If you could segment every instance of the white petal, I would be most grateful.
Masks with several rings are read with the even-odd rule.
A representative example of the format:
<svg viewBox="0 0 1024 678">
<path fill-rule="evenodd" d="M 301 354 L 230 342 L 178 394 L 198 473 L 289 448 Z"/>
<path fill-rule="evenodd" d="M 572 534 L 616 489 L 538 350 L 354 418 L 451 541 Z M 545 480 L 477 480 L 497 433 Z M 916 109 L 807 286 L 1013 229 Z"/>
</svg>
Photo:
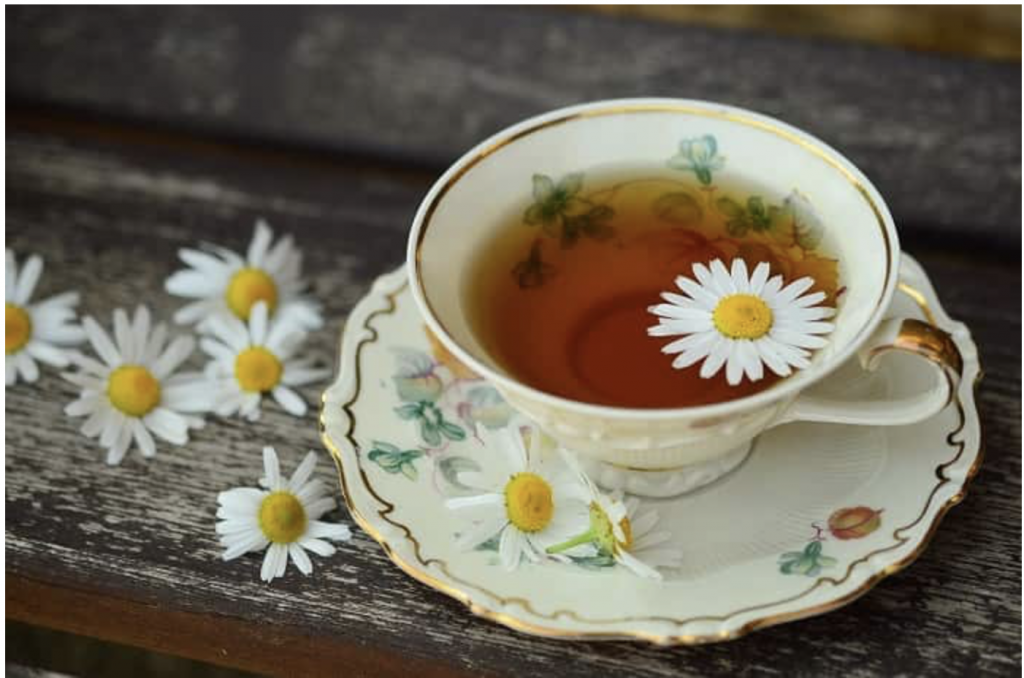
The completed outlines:
<svg viewBox="0 0 1024 678">
<path fill-rule="evenodd" d="M 478 522 L 462 531 L 456 541 L 456 546 L 463 550 L 469 550 L 476 547 L 497 535 L 508 523 L 507 517 L 504 513 L 495 511 L 487 515 Z"/>
<path fill-rule="evenodd" d="M 160 356 L 152 365 L 152 372 L 159 380 L 163 380 L 181 365 L 193 352 L 195 345 L 195 340 L 190 336 L 180 336 L 173 340 Z"/>
<path fill-rule="evenodd" d="M 732 341 L 722 336 L 718 336 L 714 344 L 710 347 L 707 359 L 703 363 L 699 374 L 703 378 L 707 379 L 713 377 L 721 368 L 726 361 L 729 355 Z"/>
<path fill-rule="evenodd" d="M 261 580 L 268 583 L 278 576 L 279 566 L 279 555 L 287 559 L 287 547 L 281 544 L 271 543 L 266 552 L 261 570 Z"/>
<path fill-rule="evenodd" d="M 737 290 L 729 272 L 725 267 L 724 263 L 719 259 L 715 259 L 710 264 L 710 270 L 714 280 L 719 289 L 726 295 L 736 294 Z"/>
<path fill-rule="evenodd" d="M 741 347 L 742 341 L 734 341 L 731 342 L 729 354 L 726 365 L 726 376 L 728 384 L 732 386 L 738 385 L 742 379 L 744 371 L 744 362 L 742 358 L 742 351 Z"/>
<path fill-rule="evenodd" d="M 263 266 L 268 272 L 277 273 L 287 268 L 288 263 L 291 258 L 293 247 L 293 239 L 291 235 L 284 235 L 268 250 L 263 260 Z"/>
<path fill-rule="evenodd" d="M 699 332 L 704 332 L 710 330 L 714 327 L 711 317 L 706 312 L 702 311 L 704 317 L 686 318 L 676 318 L 667 320 L 663 320 L 657 325 L 648 328 L 648 336 L 670 336 L 682 334 L 689 334 Z"/>
<path fill-rule="evenodd" d="M 122 308 L 118 308 L 113 311 L 114 333 L 116 344 L 122 358 L 125 363 L 133 364 L 138 361 L 138 355 L 141 351 L 136 352 L 136 345 L 127 314 Z"/>
<path fill-rule="evenodd" d="M 11 356 L 19 373 L 24 381 L 31 383 L 36 381 L 39 375 L 38 366 L 34 360 L 27 352 L 23 351 Z"/>
<path fill-rule="evenodd" d="M 97 395 L 84 395 L 65 406 L 64 412 L 67 416 L 74 417 L 89 415 L 96 411 L 100 403 L 105 400 L 104 396 L 96 394 Z"/>
<path fill-rule="evenodd" d="M 720 338 L 716 333 L 709 333 L 690 336 L 698 336 L 702 339 L 700 343 L 695 344 L 685 350 L 681 351 L 672 362 L 673 369 L 684 369 L 693 365 L 709 356 L 711 351 L 714 347 Z"/>
<path fill-rule="evenodd" d="M 269 493 L 258 488 L 235 488 L 219 493 L 217 499 L 219 505 L 218 516 L 220 518 L 223 510 L 224 517 L 233 516 L 255 520 L 260 504 Z"/>
<path fill-rule="evenodd" d="M 15 290 L 17 283 L 17 265 L 13 251 L 9 248 L 5 248 L 5 301 L 13 301 Z"/>
<path fill-rule="evenodd" d="M 480 507 L 495 506 L 499 506 L 504 504 L 504 495 L 496 493 L 489 493 L 480 495 L 450 498 L 445 501 L 445 505 L 448 509 L 457 511 L 465 509 L 475 509 Z"/>
<path fill-rule="evenodd" d="M 707 267 L 699 263 L 694 263 L 692 269 L 701 287 L 715 297 L 715 305 L 721 297 L 727 295 L 727 291 L 719 286 L 714 276 Z"/>
<path fill-rule="evenodd" d="M 150 431 L 166 441 L 176 445 L 183 445 L 188 442 L 187 423 L 182 416 L 165 407 L 157 407 L 142 419 Z"/>
<path fill-rule="evenodd" d="M 835 308 L 825 306 L 806 308 L 799 308 L 792 306 L 777 310 L 773 309 L 773 313 L 777 322 L 789 321 L 793 320 L 798 321 L 814 321 L 828 319 L 835 315 Z"/>
<path fill-rule="evenodd" d="M 216 403 L 217 386 L 215 381 L 203 378 L 190 382 L 162 387 L 161 398 L 161 403 L 168 408 L 183 413 L 207 412 L 213 410 Z"/>
<path fill-rule="evenodd" d="M 694 302 L 702 308 L 709 310 L 714 309 L 719 300 L 718 296 L 705 289 L 698 283 L 690 279 L 683 276 L 679 276 L 675 280 L 676 285 L 683 291 L 691 297 Z"/>
<path fill-rule="evenodd" d="M 288 546 L 289 555 L 292 561 L 303 575 L 309 575 L 313 569 L 312 564 L 308 556 L 298 543 L 293 543 Z"/>
<path fill-rule="evenodd" d="M 810 307 L 815 305 L 824 300 L 826 296 L 824 292 L 819 291 L 814 293 L 797 298 L 792 303 L 793 306 L 800 308 Z"/>
<path fill-rule="evenodd" d="M 198 301 L 187 304 L 176 311 L 173 317 L 174 321 L 178 324 L 191 324 L 204 319 L 216 309 L 220 307 L 220 301 L 216 299 L 212 300 L 208 299 Z"/>
<path fill-rule="evenodd" d="M 774 309 L 780 307 L 775 303 L 777 295 L 783 284 L 783 279 L 781 275 L 776 275 L 767 281 L 761 291 L 760 297 Z"/>
<path fill-rule="evenodd" d="M 694 333 L 671 342 L 662 347 L 661 352 L 665 354 L 673 354 L 696 349 L 704 345 L 710 346 L 716 337 L 719 336 L 717 332 L 711 331 Z"/>
<path fill-rule="evenodd" d="M 515 570 L 521 560 L 523 549 L 523 538 L 521 532 L 509 524 L 502 532 L 499 544 L 499 555 L 502 565 L 507 571 L 511 571 Z"/>
<path fill-rule="evenodd" d="M 690 308 L 672 304 L 661 304 L 652 306 L 647 309 L 650 313 L 666 318 L 690 320 L 701 320 L 710 321 L 711 315 L 709 311 L 702 308 Z"/>
<path fill-rule="evenodd" d="M 744 372 L 749 380 L 753 382 L 761 380 L 764 376 L 762 363 L 759 354 L 752 341 L 748 340 L 738 342 Z"/>
<path fill-rule="evenodd" d="M 65 372 L 60 375 L 67 381 L 78 386 L 86 391 L 96 393 L 105 392 L 106 388 L 106 380 L 97 376 L 92 375 L 79 372 Z M 13 365 L 13 361 L 9 361 L 9 364 Z"/>
<path fill-rule="evenodd" d="M 57 367 L 66 367 L 70 361 L 66 352 L 49 344 L 33 338 L 27 345 L 25 349 L 30 356 L 50 365 Z"/>
<path fill-rule="evenodd" d="M 119 431 L 116 439 L 108 450 L 106 461 L 107 465 L 119 465 L 125 456 L 129 447 L 132 437 L 132 432 L 130 426 L 126 423 Z"/>
<path fill-rule="evenodd" d="M 352 534 L 350 528 L 346 525 L 338 523 L 329 523 L 317 520 L 311 520 L 305 535 L 303 541 L 307 538 L 316 539 L 330 539 L 338 541 L 345 541 L 351 539 Z"/>
<path fill-rule="evenodd" d="M 330 376 L 330 370 L 319 368 L 299 368 L 291 367 L 292 363 L 286 363 L 284 367 L 284 372 L 282 376 L 282 383 L 289 386 L 299 386 L 322 380 Z"/>
<path fill-rule="evenodd" d="M 23 265 L 14 290 L 14 303 L 19 306 L 26 306 L 42 273 L 43 267 L 43 260 L 37 255 L 31 255 Z"/>
<path fill-rule="evenodd" d="M 165 323 L 158 323 L 145 340 L 145 343 L 140 360 L 143 364 L 150 365 L 157 359 L 163 350 L 167 336 L 167 327 Z"/>
<path fill-rule="evenodd" d="M 256 529 L 251 532 L 240 537 L 229 546 L 222 555 L 223 560 L 227 561 L 232 560 L 246 553 L 261 550 L 267 546 L 269 542 L 259 530 Z M 267 561 L 265 555 L 264 563 Z"/>
<path fill-rule="evenodd" d="M 284 489 L 285 484 L 280 472 L 279 458 L 273 446 L 266 446 L 263 448 L 264 476 L 261 480 L 261 484 L 270 489 L 276 491 Z"/>
<path fill-rule="evenodd" d="M 287 386 L 279 385 L 272 390 L 272 395 L 280 406 L 291 415 L 300 417 L 305 415 L 307 410 L 307 406 L 305 402 L 297 393 Z"/>
<path fill-rule="evenodd" d="M 268 319 L 268 309 L 266 303 L 261 300 L 255 303 L 251 309 L 248 321 L 249 334 L 252 344 L 257 345 L 263 345 L 266 336 Z"/>
<path fill-rule="evenodd" d="M 199 271 L 188 269 L 175 272 L 165 281 L 165 290 L 172 295 L 189 298 L 203 298 L 212 296 L 221 291 L 218 281 Z"/>
<path fill-rule="evenodd" d="M 774 342 L 765 337 L 757 339 L 754 343 L 754 347 L 763 362 L 777 375 L 783 377 L 789 376 L 793 371 L 773 347 Z"/>
<path fill-rule="evenodd" d="M 258 219 L 255 225 L 254 235 L 247 252 L 247 263 L 253 267 L 262 267 L 265 254 L 272 239 L 272 232 L 268 224 L 262 219 Z"/>
<path fill-rule="evenodd" d="M 323 557 L 328 557 L 332 555 L 336 552 L 336 548 L 328 542 L 316 538 L 304 537 L 297 542 L 305 549 Z"/>
<path fill-rule="evenodd" d="M 198 250 L 183 248 L 178 253 L 181 260 L 189 266 L 214 279 L 220 278 L 224 278 L 231 272 L 231 265 L 209 253 Z"/>
<path fill-rule="evenodd" d="M 746 263 L 742 258 L 736 257 L 731 264 L 731 277 L 733 285 L 738 293 L 750 293 L 750 283 Z"/>
<path fill-rule="evenodd" d="M 814 280 L 809 277 L 803 277 L 791 283 L 781 290 L 775 298 L 775 303 L 780 305 L 789 304 L 802 294 L 814 284 Z"/>
<path fill-rule="evenodd" d="M 114 345 L 107 334 L 97 322 L 90 316 L 86 316 L 83 320 L 83 326 L 91 344 L 96 352 L 100 357 L 109 367 L 114 368 L 120 365 L 122 361 L 121 357 Z"/>
<path fill-rule="evenodd" d="M 248 348 L 250 344 L 248 329 L 239 319 L 232 315 L 219 314 L 208 318 L 207 321 L 210 332 L 224 343 L 231 347 L 236 353 Z"/>
<path fill-rule="evenodd" d="M 810 366 L 806 354 L 803 350 L 777 341 L 770 335 L 762 338 L 771 349 L 783 360 L 788 364 L 801 369 Z"/>
<path fill-rule="evenodd" d="M 108 418 L 113 416 L 109 405 L 100 407 L 87 418 L 80 429 L 83 434 L 89 438 L 93 438 L 99 435 L 105 425 Z"/>
<path fill-rule="evenodd" d="M 299 466 L 293 473 L 288 483 L 288 489 L 293 492 L 297 492 L 305 485 L 312 475 L 315 469 L 317 461 L 317 454 L 313 451 L 309 451 Z"/>
<path fill-rule="evenodd" d="M 766 262 L 760 262 L 755 268 L 750 280 L 749 287 L 749 293 L 756 295 L 760 295 L 768 278 L 770 270 L 770 265 Z"/>
<path fill-rule="evenodd" d="M 155 443 L 151 435 L 141 420 L 134 418 L 129 420 L 130 426 L 137 445 L 144 457 L 150 458 L 156 455 L 156 450 Z"/>
<path fill-rule="evenodd" d="M 102 447 L 111 447 L 116 441 L 118 436 L 123 429 L 127 428 L 126 417 L 123 413 L 115 409 L 111 409 L 109 414 L 105 422 L 101 433 L 99 441 Z"/>
<path fill-rule="evenodd" d="M 769 336 L 776 341 L 789 346 L 812 349 L 822 348 L 828 344 L 828 340 L 822 337 L 776 328 L 772 328 Z"/>
<path fill-rule="evenodd" d="M 661 580 L 662 576 L 655 568 L 651 567 L 626 551 L 622 550 L 615 555 L 615 560 L 625 566 L 635 574 L 641 577 L 657 580 Z"/>
</svg>

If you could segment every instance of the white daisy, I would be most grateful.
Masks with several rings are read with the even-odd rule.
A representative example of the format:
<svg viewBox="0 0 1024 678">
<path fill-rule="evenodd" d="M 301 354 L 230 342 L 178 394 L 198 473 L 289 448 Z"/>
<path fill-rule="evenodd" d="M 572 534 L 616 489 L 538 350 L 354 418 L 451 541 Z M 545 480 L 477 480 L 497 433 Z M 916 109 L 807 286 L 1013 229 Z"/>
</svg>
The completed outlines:
<svg viewBox="0 0 1024 678">
<path fill-rule="evenodd" d="M 206 379 L 199 373 L 173 374 L 193 351 L 195 343 L 191 336 L 180 336 L 167 344 L 167 327 L 161 322 L 150 331 L 150 311 L 144 306 L 138 306 L 131 322 L 123 309 L 116 309 L 113 314 L 115 343 L 92 317 L 84 317 L 84 331 L 101 362 L 75 351 L 70 358 L 80 371 L 61 375 L 83 389 L 80 397 L 65 407 L 65 413 L 72 417 L 87 416 L 81 430 L 88 438 L 99 436 L 99 443 L 108 450 L 107 464 L 120 464 L 133 440 L 145 458 L 155 456 L 156 447 L 151 433 L 175 445 L 184 445 L 188 440 L 188 429 L 202 427 L 203 419 L 195 415 L 211 410 L 212 402 Z"/>
<path fill-rule="evenodd" d="M 547 547 L 563 541 L 585 529 L 589 519 L 586 490 L 575 473 L 556 455 L 544 456 L 542 434 L 535 428 L 526 429 L 531 449 L 527 452 L 521 430 L 515 425 L 493 431 L 481 425 L 477 427 L 477 434 L 494 457 L 483 472 L 467 472 L 459 475 L 459 481 L 466 486 L 480 490 L 483 494 L 449 499 L 445 505 L 470 519 L 475 523 L 459 536 L 458 545 L 465 549 L 471 549 L 495 537 L 499 537 L 498 553 L 503 566 L 510 571 L 514 570 L 524 557 L 534 563 L 545 557 Z"/>
<path fill-rule="evenodd" d="M 311 450 L 287 482 L 280 474 L 278 458 L 274 447 L 263 448 L 264 476 L 259 483 L 266 489 L 250 488 L 236 488 L 219 493 L 216 529 L 221 545 L 225 547 L 222 559 L 229 561 L 249 552 L 260 551 L 268 547 L 261 570 L 261 580 L 269 582 L 285 573 L 289 558 L 305 576 L 312 572 L 312 563 L 306 551 L 325 557 L 335 554 L 335 547 L 326 540 L 344 541 L 351 538 L 351 531 L 346 525 L 323 522 L 318 518 L 337 507 L 334 499 L 327 494 L 321 480 L 311 479 L 318 459 Z"/>
<path fill-rule="evenodd" d="M 761 262 L 749 278 L 745 262 L 739 258 L 732 260 L 731 273 L 718 258 L 707 267 L 699 263 L 692 266 L 696 280 L 679 275 L 675 282 L 684 295 L 665 292 L 661 296 L 667 302 L 649 307 L 650 312 L 660 317 L 659 324 L 647 329 L 650 336 L 687 335 L 664 346 L 661 352 L 678 355 L 671 364 L 675 369 L 683 369 L 703 360 L 699 376 L 710 379 L 725 365 L 729 385 L 738 385 L 744 376 L 754 382 L 763 378 L 763 364 L 780 376 L 788 376 L 794 368 L 806 368 L 809 364 L 810 350 L 823 347 L 828 343 L 821 335 L 831 332 L 835 325 L 823 321 L 835 314 L 833 307 L 815 306 L 826 298 L 823 292 L 803 295 L 815 283 L 811 277 L 803 277 L 783 287 L 783 278 L 778 275 L 768 280 L 769 264 Z"/>
<path fill-rule="evenodd" d="M 6 248 L 5 274 L 5 385 L 13 385 L 20 374 L 24 381 L 35 382 L 39 373 L 36 360 L 58 367 L 69 365 L 69 353 L 63 348 L 84 342 L 85 334 L 81 327 L 74 323 L 76 306 L 80 300 L 77 291 L 59 294 L 33 304 L 28 303 L 43 270 L 43 260 L 37 255 L 30 256 L 19 273 L 13 251 Z"/>
<path fill-rule="evenodd" d="M 206 366 L 206 375 L 212 379 L 217 404 L 215 410 L 218 415 L 229 416 L 237 412 L 251 421 L 258 420 L 263 394 L 269 393 L 285 411 L 296 416 L 303 416 L 307 410 L 307 404 L 291 387 L 304 385 L 328 376 L 328 370 L 311 367 L 311 359 L 290 359 L 307 336 L 292 318 L 279 316 L 269 322 L 266 303 L 259 301 L 254 305 L 247 324 L 232 316 L 218 316 L 209 318 L 208 329 L 212 336 L 201 338 L 200 347 L 213 358 Z"/>
<path fill-rule="evenodd" d="M 641 509 L 641 503 L 633 497 L 623 501 L 623 493 L 617 490 L 610 495 L 604 494 L 581 469 L 572 452 L 562 451 L 568 465 L 577 472 L 590 493 L 590 521 L 588 530 L 562 543 L 548 547 L 548 553 L 555 555 L 608 555 L 638 576 L 661 580 L 662 576 L 658 569 L 679 567 L 683 556 L 682 552 L 668 545 L 671 540 L 671 532 L 658 528 L 659 516 L 654 508 Z"/>
<path fill-rule="evenodd" d="M 207 318 L 228 316 L 247 320 L 255 303 L 263 300 L 274 317 L 289 317 L 304 329 L 315 329 L 323 325 L 318 303 L 300 294 L 306 286 L 301 277 L 301 252 L 296 248 L 290 235 L 284 236 L 271 246 L 273 234 L 266 222 L 259 218 L 245 258 L 228 249 L 209 244 L 202 244 L 203 249 L 181 249 L 178 256 L 190 267 L 176 272 L 165 281 L 165 289 L 173 295 L 197 299 L 178 310 L 174 317 L 176 322 L 186 324 L 199 323 L 202 328 Z"/>
</svg>

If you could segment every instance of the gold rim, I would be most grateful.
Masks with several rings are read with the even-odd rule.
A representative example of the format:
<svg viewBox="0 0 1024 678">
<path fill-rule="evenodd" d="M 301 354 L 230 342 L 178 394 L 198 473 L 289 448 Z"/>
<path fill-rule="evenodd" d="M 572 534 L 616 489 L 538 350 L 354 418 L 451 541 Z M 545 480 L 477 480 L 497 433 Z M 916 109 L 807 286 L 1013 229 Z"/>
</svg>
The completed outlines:
<svg viewBox="0 0 1024 678">
<path fill-rule="evenodd" d="M 528 600 L 518 597 L 504 597 L 452 574 L 444 561 L 434 558 L 424 559 L 420 544 L 408 526 L 390 517 L 396 506 L 385 499 L 374 489 L 361 465 L 356 464 L 363 489 L 383 507 L 377 510 L 377 517 L 400 530 L 412 545 L 417 566 L 398 555 L 381 532 L 369 522 L 352 500 L 341 451 L 328 434 L 325 422 L 328 390 L 322 395 L 319 425 L 322 440 L 334 459 L 345 501 L 351 515 L 364 531 L 376 540 L 395 564 L 415 579 L 465 604 L 474 614 L 522 632 L 549 637 L 587 640 L 640 639 L 659 645 L 691 645 L 735 639 L 756 630 L 781 623 L 824 613 L 842 606 L 865 594 L 881 580 L 911 564 L 926 549 L 944 515 L 964 498 L 969 483 L 978 472 L 983 458 L 984 446 L 980 429 L 977 455 L 960 489 L 939 507 L 920 543 L 912 552 L 868 577 L 857 589 L 825 603 L 755 619 L 733 630 L 715 634 L 662 635 L 639 631 L 573 631 L 536 624 L 473 602 L 470 594 L 447 583 L 427 572 L 424 568 L 436 567 L 450 580 L 488 596 L 502 607 L 517 605 L 533 616 L 554 621 L 566 619 L 589 624 L 604 624 L 640 622 L 667 622 L 680 626 L 696 622 L 725 622 L 736 616 L 794 602 L 810 595 L 824 585 L 839 586 L 848 580 L 856 567 L 876 556 L 900 548 L 912 539 L 905 534 L 924 520 L 938 491 L 952 481 L 944 472 L 962 458 L 967 441 L 956 439 L 966 426 L 967 416 L 958 392 L 955 400 L 959 423 L 946 437 L 947 444 L 957 450 L 955 456 L 934 468 L 939 481 L 931 491 L 922 510 L 913 521 L 892 531 L 893 544 L 873 551 L 851 562 L 841 578 L 820 577 L 804 591 L 777 601 L 743 608 L 721 616 L 706 615 L 680 619 L 657 616 L 602 619 L 588 619 L 571 610 L 558 610 L 545 614 L 535 609 Z M 371 323 L 376 317 L 395 313 L 397 297 L 406 290 L 408 283 L 404 281 L 399 288 L 386 295 L 387 306 L 368 314 L 362 326 L 370 333 L 357 344 L 353 358 L 355 374 L 354 389 L 348 401 L 341 405 L 348 418 L 348 427 L 344 435 L 353 452 L 358 448 L 354 437 L 356 418 L 351 408 L 360 395 L 362 378 L 360 356 L 364 346 L 377 340 L 380 336 Z M 907 295 L 920 304 L 924 314 L 930 315 L 926 296 L 910 287 L 917 295 Z M 973 387 L 976 394 L 983 373 L 979 364 Z"/>
<path fill-rule="evenodd" d="M 422 280 L 422 247 L 436 209 L 445 196 L 470 170 L 490 156 L 519 139 L 549 128 L 576 120 L 628 113 L 678 113 L 730 121 L 764 131 L 796 144 L 838 171 L 855 189 L 871 209 L 882 236 L 885 252 L 885 272 L 880 295 L 872 312 L 879 319 L 878 312 L 887 301 L 887 294 L 893 274 L 893 247 L 882 211 L 863 182 L 847 165 L 854 166 L 838 156 L 838 152 L 824 147 L 772 121 L 755 117 L 733 110 L 712 109 L 682 104 L 647 104 L 633 103 L 573 112 L 553 119 L 542 121 L 496 140 L 468 159 L 457 161 L 463 163 L 432 196 L 424 211 L 416 238 L 414 251 L 416 284 L 433 322 L 442 330 L 440 337 L 459 358 L 466 358 L 476 372 L 492 372 L 471 354 L 460 347 L 440 319 L 433 306 Z M 589 408 L 595 405 L 556 396 L 510 379 L 516 386 L 561 404 Z M 865 327 L 849 342 L 852 348 L 873 331 L 877 323 L 873 322 Z M 646 410 L 648 415 L 655 412 L 674 413 L 676 408 Z M 842 357 L 849 357 L 852 350 Z"/>
</svg>

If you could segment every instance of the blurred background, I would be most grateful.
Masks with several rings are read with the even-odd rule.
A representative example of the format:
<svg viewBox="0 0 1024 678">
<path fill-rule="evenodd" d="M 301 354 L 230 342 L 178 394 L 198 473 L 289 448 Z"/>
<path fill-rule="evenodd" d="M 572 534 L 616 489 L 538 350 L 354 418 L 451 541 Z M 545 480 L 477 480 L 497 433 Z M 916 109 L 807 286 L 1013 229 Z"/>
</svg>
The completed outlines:
<svg viewBox="0 0 1024 678">
<path fill-rule="evenodd" d="M 975 59 L 1019 63 L 1021 58 L 1021 8 L 1017 6 L 972 6 L 766 7 L 609 5 L 551 9 L 531 8 L 532 20 L 543 26 L 546 13 L 571 11 L 582 15 L 600 15 L 614 22 L 645 21 L 679 29 L 681 36 L 692 26 L 711 27 L 726 32 L 744 31 L 753 34 L 771 34 L 795 40 L 844 41 Z M 109 676 L 155 675 L 160 676 L 227 676 L 243 674 L 212 666 L 8 621 L 6 627 L 7 675 L 24 676 L 64 675 Z M 7 10 L 8 69 L 12 67 L 11 45 L 20 38 L 12 32 L 11 9 Z M 36 124 L 22 112 L 21 125 L 29 127 Z M 146 22 L 145 9 L 133 14 L 139 22 Z M 203 74 L 196 72 L 196 87 L 201 91 Z M 31 80 L 33 73 L 21 74 L 24 79 Z"/>
</svg>

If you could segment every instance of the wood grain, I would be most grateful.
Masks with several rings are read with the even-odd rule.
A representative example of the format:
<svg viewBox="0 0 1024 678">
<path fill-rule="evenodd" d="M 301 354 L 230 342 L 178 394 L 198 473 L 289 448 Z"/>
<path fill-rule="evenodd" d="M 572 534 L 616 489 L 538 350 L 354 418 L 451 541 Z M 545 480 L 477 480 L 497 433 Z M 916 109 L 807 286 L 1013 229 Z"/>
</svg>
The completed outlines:
<svg viewBox="0 0 1024 678">
<path fill-rule="evenodd" d="M 950 313 L 972 327 L 988 375 L 980 388 L 980 407 L 987 446 L 986 460 L 963 505 L 951 512 L 920 561 L 850 606 L 824 616 L 762 631 L 734 643 L 669 650 L 622 642 L 593 644 L 535 639 L 475 618 L 457 602 L 418 584 L 393 567 L 376 543 L 360 532 L 331 559 L 316 558 L 312 577 L 292 572 L 269 587 L 259 582 L 259 556 L 222 563 L 213 530 L 216 494 L 225 488 L 256 481 L 261 444 L 276 444 L 286 470 L 298 463 L 307 448 L 319 449 L 314 414 L 297 420 L 270 406 L 256 425 L 213 418 L 185 449 L 164 447 L 148 464 L 133 454 L 121 467 L 107 468 L 100 452 L 61 411 L 74 389 L 48 370 L 37 384 L 6 389 L 5 468 L 7 611 L 13 617 L 236 666 L 280 674 L 405 675 L 409 674 L 695 676 L 749 673 L 858 676 L 908 674 L 1018 675 L 1020 668 L 1020 546 L 1021 520 L 1019 267 L 912 234 L 903 243 L 928 268 Z M 71 288 L 82 290 L 85 310 L 107 320 L 112 307 L 144 301 L 166 318 L 177 304 L 162 291 L 162 280 L 176 267 L 175 250 L 203 238 L 242 249 L 257 214 L 297 237 L 316 296 L 325 303 L 328 327 L 312 336 L 308 350 L 326 365 L 332 363 L 339 326 L 374 276 L 399 264 L 409 220 L 426 186 L 426 177 L 346 164 L 287 162 L 221 146 L 180 144 L 180 138 L 46 130 L 21 131 L 9 122 L 6 140 L 6 243 L 20 254 L 39 251 L 48 261 L 40 294 Z M 333 477 L 326 452 L 318 474 Z M 315 384 L 302 392 L 311 402 L 318 396 Z M 330 518 L 351 521 L 341 508 Z"/>
<path fill-rule="evenodd" d="M 438 170 L 483 138 L 516 121 L 562 105 L 598 99 L 637 96 L 701 98 L 735 104 L 773 115 L 806 129 L 843 151 L 877 184 L 901 224 L 944 234 L 1015 259 L 1020 246 L 1021 94 L 1018 65 L 955 59 L 848 43 L 788 38 L 746 32 L 675 26 L 564 11 L 536 12 L 513 8 L 38 8 L 15 8 L 7 12 L 8 104 L 60 106 L 67 110 L 252 141 L 333 152 L 370 154 Z"/>
</svg>

